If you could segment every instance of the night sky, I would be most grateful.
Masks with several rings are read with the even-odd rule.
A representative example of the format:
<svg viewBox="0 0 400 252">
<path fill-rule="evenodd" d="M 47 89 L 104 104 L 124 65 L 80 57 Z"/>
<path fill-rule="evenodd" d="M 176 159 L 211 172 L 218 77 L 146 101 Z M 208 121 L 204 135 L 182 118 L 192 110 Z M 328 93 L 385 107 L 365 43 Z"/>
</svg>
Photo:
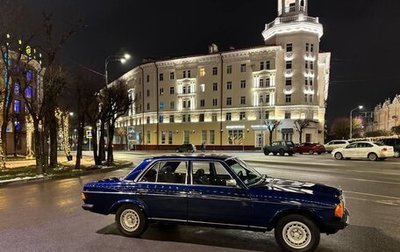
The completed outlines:
<svg viewBox="0 0 400 252">
<path fill-rule="evenodd" d="M 107 56 L 122 52 L 128 52 L 135 57 L 126 67 L 113 62 L 108 69 L 112 80 L 140 63 L 143 58 L 159 59 L 169 57 L 203 54 L 207 53 L 209 43 L 216 43 L 222 51 L 232 46 L 238 49 L 262 45 L 263 39 L 261 34 L 265 25 L 277 17 L 277 0 L 249 0 L 243 1 L 213 0 L 192 0 L 188 1 L 170 0 L 150 0 L 144 1 L 126 0 L 26 0 L 35 12 L 44 10 L 53 12 L 57 19 L 66 24 L 76 18 L 82 17 L 88 26 L 72 38 L 66 46 L 62 55 L 62 61 L 67 65 L 81 64 L 104 73 L 104 61 Z M 400 1 L 392 0 L 309 0 L 309 16 L 318 16 L 324 27 L 324 35 L 321 41 L 321 51 L 330 51 L 332 55 L 331 80 L 327 116 L 329 122 L 339 116 L 348 116 L 350 110 L 360 104 L 366 106 L 366 111 L 370 111 L 379 103 L 400 93 L 400 34 Z"/>
</svg>

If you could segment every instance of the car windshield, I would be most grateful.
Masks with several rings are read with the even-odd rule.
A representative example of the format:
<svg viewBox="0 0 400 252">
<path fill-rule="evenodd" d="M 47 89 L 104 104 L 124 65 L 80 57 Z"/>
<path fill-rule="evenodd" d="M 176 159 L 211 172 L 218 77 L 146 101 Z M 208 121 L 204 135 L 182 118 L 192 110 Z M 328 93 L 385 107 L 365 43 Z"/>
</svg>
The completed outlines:
<svg viewBox="0 0 400 252">
<path fill-rule="evenodd" d="M 260 183 L 265 177 L 258 172 L 256 170 L 249 166 L 243 161 L 239 159 L 235 158 L 233 159 L 229 159 L 225 161 L 243 182 L 244 184 L 248 186 Z"/>
</svg>

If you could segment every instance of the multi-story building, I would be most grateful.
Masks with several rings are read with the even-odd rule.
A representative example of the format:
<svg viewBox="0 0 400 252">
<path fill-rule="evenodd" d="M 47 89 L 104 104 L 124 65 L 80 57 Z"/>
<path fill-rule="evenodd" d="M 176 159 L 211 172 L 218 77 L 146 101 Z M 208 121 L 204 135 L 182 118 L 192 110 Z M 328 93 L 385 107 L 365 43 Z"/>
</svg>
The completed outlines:
<svg viewBox="0 0 400 252">
<path fill-rule="evenodd" d="M 375 107 L 374 112 L 373 132 L 374 131 L 380 131 L 389 133 L 391 132 L 393 127 L 400 126 L 400 95 L 396 95 L 393 100 L 387 99 L 383 104 L 379 104 Z"/>
<path fill-rule="evenodd" d="M 133 69 L 120 78 L 128 83 L 134 103 L 126 116 L 119 120 L 117 126 L 129 129 L 131 143 L 149 148 L 176 145 L 188 142 L 198 145 L 205 143 L 208 147 L 221 148 L 227 146 L 259 147 L 267 143 L 269 138 L 269 132 L 266 125 L 266 120 L 276 120 L 281 122 L 273 134 L 273 139 L 282 139 L 298 141 L 299 137 L 293 122 L 298 119 L 310 119 L 314 122 L 303 131 L 303 141 L 324 143 L 325 107 L 328 94 L 330 65 L 330 53 L 320 53 L 319 44 L 324 29 L 317 18 L 308 16 L 308 0 L 278 0 L 278 17 L 272 22 L 266 25 L 262 34 L 266 45 L 253 48 L 219 52 L 217 46 L 213 44 L 209 48 L 209 54 L 164 60 L 147 62 Z"/>
</svg>

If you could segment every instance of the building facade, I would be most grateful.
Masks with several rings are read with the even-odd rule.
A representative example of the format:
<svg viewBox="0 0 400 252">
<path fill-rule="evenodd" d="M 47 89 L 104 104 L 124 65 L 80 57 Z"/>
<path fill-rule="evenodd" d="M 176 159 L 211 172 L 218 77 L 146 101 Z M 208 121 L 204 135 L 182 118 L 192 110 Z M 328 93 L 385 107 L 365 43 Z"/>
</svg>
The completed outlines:
<svg viewBox="0 0 400 252">
<path fill-rule="evenodd" d="M 375 107 L 374 112 L 373 132 L 374 131 L 380 131 L 389 133 L 391 132 L 393 127 L 400 126 L 400 95 L 396 95 L 393 100 L 387 99 L 383 104 L 379 104 Z"/>
<path fill-rule="evenodd" d="M 328 95 L 330 64 L 330 53 L 319 53 L 319 43 L 323 33 L 323 28 L 318 19 L 308 16 L 308 0 L 278 0 L 278 17 L 272 22 L 266 25 L 262 34 L 266 45 L 253 48 L 219 52 L 216 45 L 210 45 L 208 55 L 193 56 L 145 63 L 133 69 L 121 77 L 130 87 L 130 95 L 134 101 L 127 115 L 118 121 L 117 127 L 126 128 L 130 148 L 139 146 L 146 149 L 156 148 L 160 149 L 191 142 L 196 145 L 206 144 L 207 148 L 258 147 L 268 143 L 270 133 L 266 125 L 268 120 L 275 120 L 281 122 L 276 130 L 272 132 L 274 140 L 286 139 L 298 142 L 299 136 L 294 125 L 296 119 L 309 119 L 313 121 L 303 132 L 303 141 L 324 143 L 325 108 Z"/>
</svg>

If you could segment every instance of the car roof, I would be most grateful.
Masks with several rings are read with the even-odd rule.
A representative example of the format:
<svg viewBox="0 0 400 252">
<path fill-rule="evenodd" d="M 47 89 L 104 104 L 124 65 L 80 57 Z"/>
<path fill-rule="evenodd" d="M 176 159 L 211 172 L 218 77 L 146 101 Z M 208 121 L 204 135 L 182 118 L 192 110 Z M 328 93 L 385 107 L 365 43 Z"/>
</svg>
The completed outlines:
<svg viewBox="0 0 400 252">
<path fill-rule="evenodd" d="M 216 160 L 223 161 L 231 158 L 235 158 L 237 157 L 228 155 L 220 154 L 180 154 L 182 155 L 176 154 L 170 154 L 172 155 L 168 155 L 154 156 L 145 160 L 149 160 L 168 159 L 180 159 L 199 160 Z"/>
</svg>

